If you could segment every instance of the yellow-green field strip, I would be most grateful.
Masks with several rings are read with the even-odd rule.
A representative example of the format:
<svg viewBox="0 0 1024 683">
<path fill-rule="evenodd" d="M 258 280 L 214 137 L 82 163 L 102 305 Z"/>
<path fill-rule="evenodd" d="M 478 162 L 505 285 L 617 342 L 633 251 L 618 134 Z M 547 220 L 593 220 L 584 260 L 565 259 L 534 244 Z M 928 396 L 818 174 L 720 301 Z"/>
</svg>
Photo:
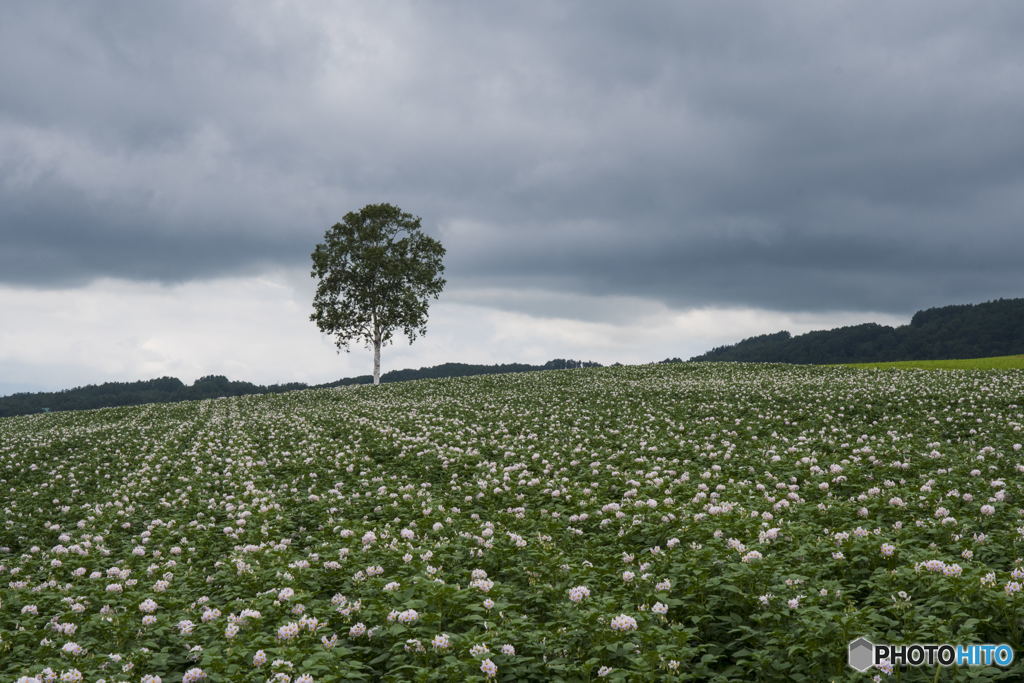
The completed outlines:
<svg viewBox="0 0 1024 683">
<path fill-rule="evenodd" d="M 1009 355 L 996 357 L 961 359 L 902 361 L 894 362 L 862 363 L 844 364 L 850 367 L 888 369 L 995 369 L 999 370 L 1024 368 L 1024 355 Z"/>
</svg>

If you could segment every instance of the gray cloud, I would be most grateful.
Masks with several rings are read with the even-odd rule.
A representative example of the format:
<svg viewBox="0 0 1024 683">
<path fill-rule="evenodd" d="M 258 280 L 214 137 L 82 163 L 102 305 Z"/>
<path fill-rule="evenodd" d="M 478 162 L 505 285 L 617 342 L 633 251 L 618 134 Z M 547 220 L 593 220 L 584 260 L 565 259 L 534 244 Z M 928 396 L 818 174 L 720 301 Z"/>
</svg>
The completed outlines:
<svg viewBox="0 0 1024 683">
<path fill-rule="evenodd" d="M 649 298 L 674 306 L 737 305 L 789 310 L 911 311 L 924 306 L 1021 294 L 1024 282 L 1015 256 L 1024 250 L 1024 137 L 1019 130 L 1024 114 L 1024 7 L 1009 2 L 974 5 L 928 1 L 884 6 L 806 1 L 789 3 L 541 3 L 494 6 L 468 2 L 355 4 L 136 3 L 12 3 L 0 25 L 0 281 L 36 287 L 66 286 L 105 276 L 173 282 L 303 264 L 325 228 L 347 211 L 372 201 L 392 201 L 420 215 L 446 241 L 452 285 L 540 289 Z"/>
</svg>

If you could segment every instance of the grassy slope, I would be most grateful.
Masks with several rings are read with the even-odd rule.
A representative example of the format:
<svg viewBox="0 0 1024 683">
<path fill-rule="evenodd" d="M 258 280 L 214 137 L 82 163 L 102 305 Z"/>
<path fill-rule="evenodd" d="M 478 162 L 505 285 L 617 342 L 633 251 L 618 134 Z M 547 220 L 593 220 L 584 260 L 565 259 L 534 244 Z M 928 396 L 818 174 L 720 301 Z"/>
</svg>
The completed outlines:
<svg viewBox="0 0 1024 683">
<path fill-rule="evenodd" d="M 1011 355 L 982 358 L 939 360 L 927 360 L 869 363 L 846 364 L 850 367 L 866 368 L 899 369 L 917 368 L 922 369 L 996 369 L 1000 370 L 1024 368 L 1024 355 Z"/>
</svg>

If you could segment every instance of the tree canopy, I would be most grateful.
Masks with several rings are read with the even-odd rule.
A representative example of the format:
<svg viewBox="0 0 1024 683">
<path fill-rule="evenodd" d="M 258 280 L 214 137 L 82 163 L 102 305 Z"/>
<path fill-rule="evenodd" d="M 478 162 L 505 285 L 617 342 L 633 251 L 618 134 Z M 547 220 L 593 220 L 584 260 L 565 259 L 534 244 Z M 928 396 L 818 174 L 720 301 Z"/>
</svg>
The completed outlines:
<svg viewBox="0 0 1024 683">
<path fill-rule="evenodd" d="M 392 340 L 396 332 L 402 332 L 411 343 L 425 332 L 430 300 L 438 298 L 446 281 L 442 277 L 445 250 L 441 243 L 422 232 L 421 219 L 390 204 L 373 204 L 347 214 L 326 232 L 323 242 L 317 245 L 312 255 L 313 266 L 311 274 L 318 282 L 313 302 L 314 312 L 310 317 L 324 333 L 334 336 L 337 348 L 348 350 L 352 343 L 364 344 L 374 350 L 374 384 L 378 384 L 380 375 L 380 347 Z"/>
</svg>

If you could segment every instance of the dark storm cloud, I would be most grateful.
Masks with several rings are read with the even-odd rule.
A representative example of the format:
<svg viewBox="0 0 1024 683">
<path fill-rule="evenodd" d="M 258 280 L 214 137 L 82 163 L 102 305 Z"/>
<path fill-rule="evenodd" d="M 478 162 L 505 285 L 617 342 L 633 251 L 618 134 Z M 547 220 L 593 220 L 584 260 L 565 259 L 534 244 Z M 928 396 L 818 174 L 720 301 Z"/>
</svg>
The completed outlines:
<svg viewBox="0 0 1024 683">
<path fill-rule="evenodd" d="M 420 215 L 446 242 L 452 288 L 513 287 L 645 297 L 676 305 L 747 305 L 789 310 L 883 310 L 906 313 L 922 306 L 1022 294 L 1024 279 L 1015 257 L 1024 251 L 1024 46 L 1024 9 L 1015 3 L 904 3 L 888 6 L 811 2 L 797 3 L 542 3 L 493 6 L 466 2 L 376 5 L 296 3 L 257 8 L 241 3 L 124 3 L 115 13 L 107 3 L 13 3 L 0 28 L 0 280 L 35 286 L 61 286 L 103 276 L 179 281 L 281 265 L 304 265 L 314 241 L 346 211 L 372 201 L 392 201 Z"/>
</svg>

